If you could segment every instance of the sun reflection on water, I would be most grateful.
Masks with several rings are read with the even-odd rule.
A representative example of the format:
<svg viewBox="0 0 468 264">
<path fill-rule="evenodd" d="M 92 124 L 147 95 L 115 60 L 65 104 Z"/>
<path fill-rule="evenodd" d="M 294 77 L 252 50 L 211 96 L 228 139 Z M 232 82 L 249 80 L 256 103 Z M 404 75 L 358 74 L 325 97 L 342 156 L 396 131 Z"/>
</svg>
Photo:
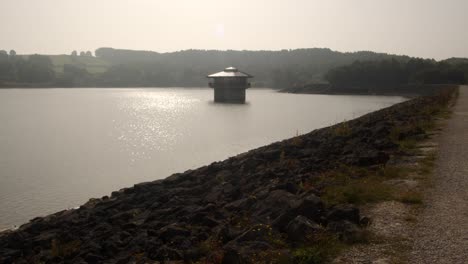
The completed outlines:
<svg viewBox="0 0 468 264">
<path fill-rule="evenodd" d="M 187 96 L 183 96 L 179 93 L 171 92 L 160 92 L 142 91 L 138 92 L 132 91 L 119 96 L 125 96 L 127 100 L 120 100 L 121 104 L 121 110 L 129 117 L 124 119 L 127 122 L 117 124 L 119 133 L 118 140 L 125 142 L 127 147 L 122 151 L 129 151 L 130 155 L 136 159 L 150 159 L 151 155 L 147 154 L 154 150 L 165 151 L 176 143 L 178 139 L 184 136 L 185 132 L 183 129 L 177 129 L 173 124 L 182 121 L 185 114 L 189 113 L 196 103 L 200 102 L 200 99 Z"/>
</svg>

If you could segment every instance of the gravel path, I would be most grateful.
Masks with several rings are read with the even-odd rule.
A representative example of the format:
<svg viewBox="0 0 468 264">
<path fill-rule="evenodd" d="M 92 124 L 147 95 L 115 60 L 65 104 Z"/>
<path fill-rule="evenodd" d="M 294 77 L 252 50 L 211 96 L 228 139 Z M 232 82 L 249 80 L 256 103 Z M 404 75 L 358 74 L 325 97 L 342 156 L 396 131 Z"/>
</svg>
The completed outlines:
<svg viewBox="0 0 468 264">
<path fill-rule="evenodd" d="M 460 95 L 454 108 L 454 112 L 440 138 L 438 158 L 436 164 L 433 187 L 427 195 L 426 207 L 420 216 L 414 235 L 414 244 L 409 263 L 448 263 L 453 264 L 468 263 L 468 86 L 461 86 Z"/>
</svg>

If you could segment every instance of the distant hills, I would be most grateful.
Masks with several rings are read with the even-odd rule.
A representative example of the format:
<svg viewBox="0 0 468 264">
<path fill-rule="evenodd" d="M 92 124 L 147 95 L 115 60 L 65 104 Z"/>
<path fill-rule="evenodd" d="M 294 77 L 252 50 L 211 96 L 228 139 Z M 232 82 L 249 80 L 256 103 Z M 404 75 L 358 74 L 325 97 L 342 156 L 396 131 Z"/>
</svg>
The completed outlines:
<svg viewBox="0 0 468 264">
<path fill-rule="evenodd" d="M 301 49 L 274 51 L 246 51 L 188 50 L 165 53 L 107 48 L 100 48 L 95 51 L 95 57 L 83 52 L 81 56 L 76 54 L 70 55 L 27 56 L 0 52 L 0 85 L 4 87 L 12 86 L 71 87 L 207 87 L 206 75 L 223 69 L 227 66 L 234 66 L 255 76 L 252 82 L 254 87 L 286 88 L 314 83 L 327 83 L 325 76 L 330 70 L 343 66 L 351 65 L 357 61 L 396 61 L 400 63 L 407 63 L 412 57 L 365 51 L 345 53 L 322 48 Z M 457 59 L 447 59 L 447 63 L 455 65 L 465 64 L 468 59 Z M 428 63 L 438 63 L 432 60 L 423 60 Z M 29 62 L 31 56 L 34 62 Z M 47 76 L 41 76 L 45 72 Z"/>
<path fill-rule="evenodd" d="M 410 58 L 406 56 L 398 56 L 380 53 L 368 52 L 343 53 L 330 50 L 317 48 L 274 51 L 245 51 L 189 50 L 167 53 L 160 53 L 148 51 L 141 51 L 123 50 L 108 48 L 101 48 L 95 51 L 96 57 L 114 65 L 110 70 L 110 75 L 117 75 L 122 72 L 129 74 L 128 78 L 141 81 L 141 85 L 154 84 L 166 86 L 206 86 L 207 81 L 205 75 L 222 70 L 227 66 L 234 66 L 255 76 L 252 84 L 257 87 L 267 87 L 280 88 L 292 85 L 313 82 L 322 82 L 325 73 L 335 67 L 349 64 L 357 60 L 380 60 L 394 58 L 405 60 Z"/>
</svg>

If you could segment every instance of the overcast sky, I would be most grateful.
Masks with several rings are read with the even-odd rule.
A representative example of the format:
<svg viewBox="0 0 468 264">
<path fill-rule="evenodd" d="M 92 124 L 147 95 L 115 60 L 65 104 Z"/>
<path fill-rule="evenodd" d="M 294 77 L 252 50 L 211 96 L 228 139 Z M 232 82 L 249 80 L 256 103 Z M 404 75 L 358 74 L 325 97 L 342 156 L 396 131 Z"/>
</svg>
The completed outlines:
<svg viewBox="0 0 468 264">
<path fill-rule="evenodd" d="M 166 52 L 187 49 L 229 49 L 268 50 L 325 47 L 340 51 L 351 51 L 366 50 L 440 59 L 451 57 L 468 57 L 468 0 L 230 0 L 78 0 L 0 0 L 0 49 L 15 49 L 18 53 L 67 54 L 74 50 L 94 50 L 100 47 L 108 47 Z"/>
</svg>

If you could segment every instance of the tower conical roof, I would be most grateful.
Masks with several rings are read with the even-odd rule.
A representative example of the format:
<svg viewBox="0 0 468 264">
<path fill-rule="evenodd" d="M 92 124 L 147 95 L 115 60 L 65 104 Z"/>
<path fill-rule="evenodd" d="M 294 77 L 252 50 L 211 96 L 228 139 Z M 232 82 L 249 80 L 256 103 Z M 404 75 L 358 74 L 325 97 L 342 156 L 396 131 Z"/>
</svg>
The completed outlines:
<svg viewBox="0 0 468 264">
<path fill-rule="evenodd" d="M 237 77 L 252 78 L 253 76 L 249 74 L 239 71 L 237 68 L 233 67 L 227 67 L 223 71 L 206 76 L 209 78 L 216 78 L 233 77 Z"/>
</svg>

